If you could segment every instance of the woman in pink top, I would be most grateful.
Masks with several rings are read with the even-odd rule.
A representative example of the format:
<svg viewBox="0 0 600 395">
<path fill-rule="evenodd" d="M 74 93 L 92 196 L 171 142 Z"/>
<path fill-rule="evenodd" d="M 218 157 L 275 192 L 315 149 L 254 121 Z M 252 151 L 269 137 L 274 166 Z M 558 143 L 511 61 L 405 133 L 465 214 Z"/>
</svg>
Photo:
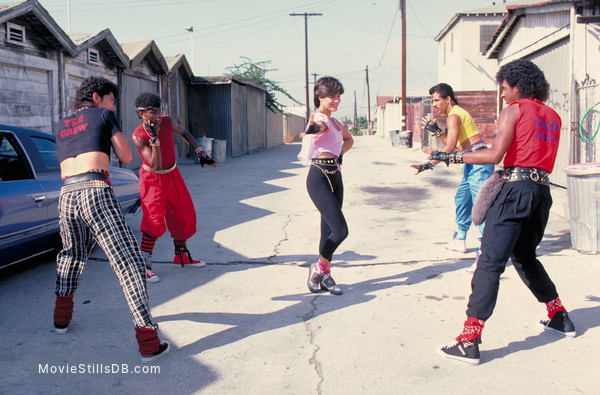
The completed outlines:
<svg viewBox="0 0 600 395">
<path fill-rule="evenodd" d="M 340 81 L 332 77 L 322 77 L 314 84 L 314 101 L 317 111 L 311 115 L 306 133 L 314 135 L 310 157 L 311 161 L 306 183 L 309 196 L 321 214 L 321 234 L 319 248 L 319 261 L 311 265 L 307 284 L 310 291 L 315 293 L 324 290 L 336 295 L 342 294 L 342 290 L 337 286 L 331 275 L 331 262 L 333 253 L 348 235 L 348 227 L 342 211 L 343 193 L 343 184 L 340 166 L 342 155 L 352 147 L 353 139 L 351 135 L 331 114 L 337 110 L 340 103 L 340 95 L 345 92 Z"/>
</svg>

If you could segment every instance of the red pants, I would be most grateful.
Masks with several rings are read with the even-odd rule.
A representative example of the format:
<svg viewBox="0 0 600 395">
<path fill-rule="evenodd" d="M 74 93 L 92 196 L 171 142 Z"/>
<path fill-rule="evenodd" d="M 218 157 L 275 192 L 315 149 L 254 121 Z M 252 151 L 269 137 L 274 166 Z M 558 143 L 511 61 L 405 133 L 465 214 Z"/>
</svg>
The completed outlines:
<svg viewBox="0 0 600 395">
<path fill-rule="evenodd" d="M 178 168 L 166 174 L 153 174 L 142 167 L 139 172 L 140 178 L 140 192 L 143 214 L 140 230 L 155 238 L 162 236 L 168 228 L 172 238 L 176 240 L 187 240 L 196 233 L 196 214 L 192 199 Z"/>
</svg>

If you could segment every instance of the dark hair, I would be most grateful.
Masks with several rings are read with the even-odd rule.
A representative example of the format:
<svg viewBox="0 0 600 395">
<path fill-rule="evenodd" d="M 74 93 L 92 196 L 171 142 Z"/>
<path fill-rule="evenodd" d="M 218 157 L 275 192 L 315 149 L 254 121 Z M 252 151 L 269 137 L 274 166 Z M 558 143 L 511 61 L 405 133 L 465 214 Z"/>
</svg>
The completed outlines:
<svg viewBox="0 0 600 395">
<path fill-rule="evenodd" d="M 77 91 L 72 106 L 73 110 L 76 111 L 83 107 L 95 107 L 96 105 L 93 100 L 93 93 L 97 93 L 101 98 L 112 92 L 116 100 L 119 94 L 118 86 L 104 77 L 98 76 L 91 76 L 84 80 Z"/>
<path fill-rule="evenodd" d="M 342 83 L 334 77 L 326 76 L 318 79 L 314 86 L 314 101 L 315 107 L 319 108 L 320 104 L 319 98 L 330 97 L 335 95 L 339 93 L 340 95 L 344 93 L 344 89 Z"/>
<path fill-rule="evenodd" d="M 453 89 L 451 86 L 445 83 L 439 83 L 429 89 L 429 94 L 432 95 L 437 92 L 441 97 L 445 99 L 445 98 L 450 97 L 452 101 L 458 105 L 458 101 L 455 97 Z"/>
<path fill-rule="evenodd" d="M 161 99 L 159 95 L 155 93 L 151 92 L 144 92 L 137 96 L 135 100 L 135 104 L 136 108 L 146 108 L 150 107 L 161 108 Z"/>
<path fill-rule="evenodd" d="M 518 87 L 520 97 L 527 98 L 532 98 L 542 102 L 546 101 L 549 95 L 549 84 L 545 78 L 544 73 L 535 64 L 528 60 L 518 59 L 503 65 L 496 74 L 496 80 L 499 85 L 505 80 L 511 88 Z"/>
</svg>

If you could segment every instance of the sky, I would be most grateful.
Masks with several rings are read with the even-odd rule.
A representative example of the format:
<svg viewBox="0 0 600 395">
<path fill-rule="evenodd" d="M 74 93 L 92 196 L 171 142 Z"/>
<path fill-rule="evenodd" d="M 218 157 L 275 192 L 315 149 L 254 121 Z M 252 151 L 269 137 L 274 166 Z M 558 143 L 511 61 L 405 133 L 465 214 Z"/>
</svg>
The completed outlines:
<svg viewBox="0 0 600 395">
<path fill-rule="evenodd" d="M 399 0 L 91 0 L 38 0 L 65 32 L 98 32 L 108 28 L 120 43 L 154 40 L 165 57 L 185 54 L 196 76 L 214 76 L 227 74 L 227 68 L 244 62 L 243 56 L 255 62 L 271 61 L 266 77 L 275 82 L 299 101 L 305 105 L 305 17 L 290 14 L 323 14 L 307 18 L 310 100 L 312 104 L 312 82 L 317 78 L 328 75 L 338 78 L 344 86 L 345 90 L 336 118 L 353 117 L 355 102 L 358 116 L 366 116 L 368 109 L 367 95 L 370 91 L 372 113 L 376 103 L 376 96 L 392 96 L 401 92 L 402 71 L 401 20 Z M 422 92 L 425 97 L 429 88 L 437 83 L 437 43 L 434 39 L 457 13 L 489 6 L 492 0 L 406 0 L 407 94 L 416 94 Z M 295 105 L 284 96 L 278 95 L 277 99 L 284 105 Z M 366 75 L 367 66 L 370 88 L 367 92 Z M 192 26 L 193 32 L 186 30 Z"/>
</svg>

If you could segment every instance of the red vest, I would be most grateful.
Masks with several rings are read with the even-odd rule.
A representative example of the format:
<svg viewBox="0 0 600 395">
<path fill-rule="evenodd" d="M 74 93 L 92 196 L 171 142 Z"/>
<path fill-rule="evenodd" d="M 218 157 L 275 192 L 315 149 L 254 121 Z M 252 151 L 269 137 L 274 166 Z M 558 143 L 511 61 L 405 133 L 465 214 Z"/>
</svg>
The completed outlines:
<svg viewBox="0 0 600 395">
<path fill-rule="evenodd" d="M 516 124 L 513 138 L 504 158 L 504 167 L 535 167 L 543 169 L 551 173 L 553 169 L 558 150 L 561 126 L 561 120 L 558 114 L 551 108 L 536 100 L 528 98 L 523 98 L 510 104 L 513 105 L 518 104 L 520 115 Z"/>
<path fill-rule="evenodd" d="M 158 135 L 160 142 L 160 148 L 162 159 L 163 168 L 167 168 L 171 166 L 175 163 L 176 159 L 173 137 L 173 131 L 171 121 L 167 115 L 162 115 L 159 127 Z M 141 123 L 132 134 L 146 141 L 148 141 L 150 137 Z M 140 153 L 143 163 L 149 166 L 149 164 L 145 161 Z"/>
</svg>

